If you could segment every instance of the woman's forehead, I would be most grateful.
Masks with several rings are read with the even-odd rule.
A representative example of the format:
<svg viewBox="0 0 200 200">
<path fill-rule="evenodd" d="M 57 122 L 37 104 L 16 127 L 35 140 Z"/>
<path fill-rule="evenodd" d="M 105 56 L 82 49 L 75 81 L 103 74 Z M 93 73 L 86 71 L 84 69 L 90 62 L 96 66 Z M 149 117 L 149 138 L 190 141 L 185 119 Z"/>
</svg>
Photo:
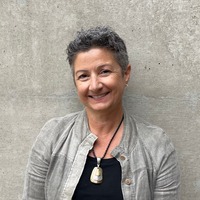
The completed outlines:
<svg viewBox="0 0 200 200">
<path fill-rule="evenodd" d="M 79 52 L 76 56 L 76 57 L 74 61 L 74 66 L 81 64 L 86 64 L 102 62 L 116 62 L 116 60 L 113 53 L 110 51 L 106 49 L 102 48 L 93 48 L 91 49 L 87 50 L 89 51 Z"/>
</svg>

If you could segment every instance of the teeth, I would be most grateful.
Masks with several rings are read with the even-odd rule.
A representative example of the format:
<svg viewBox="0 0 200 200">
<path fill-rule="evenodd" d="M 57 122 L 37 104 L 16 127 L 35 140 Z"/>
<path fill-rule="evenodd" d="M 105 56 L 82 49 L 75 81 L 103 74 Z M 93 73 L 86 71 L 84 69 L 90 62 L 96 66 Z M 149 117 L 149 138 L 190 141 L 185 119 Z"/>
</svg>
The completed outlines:
<svg viewBox="0 0 200 200">
<path fill-rule="evenodd" d="M 97 99 L 105 96 L 107 94 L 101 94 L 103 95 L 98 95 L 92 96 L 92 98 Z"/>
</svg>

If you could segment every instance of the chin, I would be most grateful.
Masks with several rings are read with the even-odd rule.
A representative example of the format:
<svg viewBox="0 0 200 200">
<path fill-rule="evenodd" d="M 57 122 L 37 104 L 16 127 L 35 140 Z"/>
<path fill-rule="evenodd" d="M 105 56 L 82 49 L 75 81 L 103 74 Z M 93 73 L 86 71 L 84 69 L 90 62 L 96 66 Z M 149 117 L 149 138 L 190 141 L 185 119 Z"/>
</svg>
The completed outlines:
<svg viewBox="0 0 200 200">
<path fill-rule="evenodd" d="M 88 108 L 93 111 L 98 112 L 107 111 L 108 110 L 107 106 L 106 108 L 101 107 L 95 108 L 90 108 L 92 107 Z"/>
<path fill-rule="evenodd" d="M 98 112 L 102 112 L 105 111 L 106 112 L 112 109 L 112 110 L 116 110 L 117 112 L 118 108 L 119 107 L 114 108 L 113 105 L 114 104 L 108 103 L 110 104 L 98 105 L 89 106 L 87 107 L 90 111 L 91 110 Z"/>
</svg>

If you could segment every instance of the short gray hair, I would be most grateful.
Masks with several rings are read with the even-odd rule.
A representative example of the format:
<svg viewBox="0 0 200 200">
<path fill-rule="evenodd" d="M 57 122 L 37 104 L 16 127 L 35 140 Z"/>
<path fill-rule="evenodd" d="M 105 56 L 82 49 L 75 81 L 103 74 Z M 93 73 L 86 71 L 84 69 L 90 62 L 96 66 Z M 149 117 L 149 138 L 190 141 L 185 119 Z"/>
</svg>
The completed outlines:
<svg viewBox="0 0 200 200">
<path fill-rule="evenodd" d="M 96 26 L 98 27 L 91 28 L 87 30 L 82 30 L 77 32 L 77 35 L 74 40 L 70 42 L 66 50 L 67 56 L 68 61 L 73 71 L 73 66 L 76 56 L 78 53 L 87 51 L 95 47 L 104 48 L 111 51 L 116 59 L 116 60 L 120 66 L 123 72 L 125 71 L 129 63 L 127 51 L 126 46 L 124 42 L 116 32 L 111 29 L 113 28 L 106 26 Z"/>
</svg>

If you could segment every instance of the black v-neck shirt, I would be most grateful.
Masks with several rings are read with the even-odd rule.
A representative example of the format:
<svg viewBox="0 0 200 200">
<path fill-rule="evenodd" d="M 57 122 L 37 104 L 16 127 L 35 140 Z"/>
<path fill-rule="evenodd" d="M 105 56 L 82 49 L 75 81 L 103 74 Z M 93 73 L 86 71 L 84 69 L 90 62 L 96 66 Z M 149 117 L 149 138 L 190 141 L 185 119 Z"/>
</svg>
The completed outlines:
<svg viewBox="0 0 200 200">
<path fill-rule="evenodd" d="M 86 162 L 84 170 L 77 186 L 73 195 L 72 200 L 113 200 L 111 199 L 118 200 L 123 200 L 123 197 L 121 187 L 121 167 L 119 162 L 114 158 L 107 159 L 103 159 L 102 158 L 100 167 L 102 168 L 103 172 L 103 182 L 100 184 L 95 184 L 90 182 L 90 176 L 92 172 L 93 168 L 97 166 L 97 162 L 96 158 L 90 157 L 88 155 Z"/>
</svg>

